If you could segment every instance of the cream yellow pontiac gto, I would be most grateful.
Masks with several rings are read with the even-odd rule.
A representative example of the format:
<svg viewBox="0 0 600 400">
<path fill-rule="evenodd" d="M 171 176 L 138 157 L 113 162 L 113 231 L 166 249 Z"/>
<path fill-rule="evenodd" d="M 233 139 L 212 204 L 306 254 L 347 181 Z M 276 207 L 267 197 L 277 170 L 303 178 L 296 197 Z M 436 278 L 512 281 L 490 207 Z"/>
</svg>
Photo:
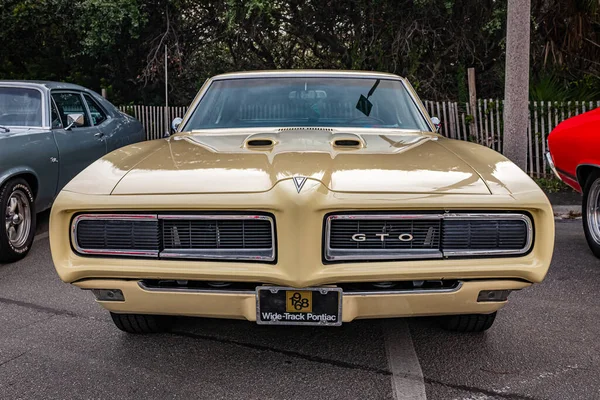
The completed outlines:
<svg viewBox="0 0 600 400">
<path fill-rule="evenodd" d="M 208 80 L 171 137 L 120 148 L 94 163 L 68 184 L 56 199 L 51 216 L 51 251 L 60 279 L 92 292 L 120 330 L 132 333 L 167 331 L 175 315 L 240 319 L 266 324 L 335 326 L 358 319 L 440 315 L 443 328 L 466 332 L 488 330 L 511 292 L 543 281 L 552 257 L 554 236 L 553 210 L 544 194 L 526 174 L 499 153 L 476 144 L 448 139 L 436 133 L 436 127 L 409 83 L 395 74 L 330 71 L 276 71 L 226 74 Z"/>
</svg>

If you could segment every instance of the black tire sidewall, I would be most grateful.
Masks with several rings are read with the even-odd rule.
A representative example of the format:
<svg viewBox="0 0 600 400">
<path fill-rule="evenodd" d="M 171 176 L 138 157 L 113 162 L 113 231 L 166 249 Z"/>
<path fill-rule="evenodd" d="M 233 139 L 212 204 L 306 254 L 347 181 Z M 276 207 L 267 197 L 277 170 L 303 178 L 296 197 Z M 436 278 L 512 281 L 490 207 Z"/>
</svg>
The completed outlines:
<svg viewBox="0 0 600 400">
<path fill-rule="evenodd" d="M 592 237 L 588 224 L 587 213 L 588 198 L 591 187 L 594 182 L 600 179 L 600 171 L 594 171 L 587 180 L 584 187 L 582 205 L 582 214 L 583 226 L 586 239 L 591 250 L 596 257 L 600 258 L 600 244 L 596 243 Z"/>
<path fill-rule="evenodd" d="M 29 235 L 24 245 L 18 248 L 14 247 L 10 242 L 4 225 L 0 226 L 0 262 L 10 262 L 18 260 L 26 256 L 30 250 L 34 239 L 36 228 L 36 222 L 35 199 L 32 191 L 27 182 L 23 179 L 17 178 L 9 181 L 0 188 L 0 212 L 3 222 L 8 200 L 15 190 L 21 190 L 27 195 L 31 212 L 31 222 Z"/>
</svg>

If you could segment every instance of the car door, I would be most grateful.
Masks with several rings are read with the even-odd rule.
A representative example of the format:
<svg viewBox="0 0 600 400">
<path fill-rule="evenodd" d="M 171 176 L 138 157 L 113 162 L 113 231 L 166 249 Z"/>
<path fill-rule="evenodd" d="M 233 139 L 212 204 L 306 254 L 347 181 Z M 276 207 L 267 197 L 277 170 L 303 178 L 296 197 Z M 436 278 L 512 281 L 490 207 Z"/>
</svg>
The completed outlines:
<svg viewBox="0 0 600 400">
<path fill-rule="evenodd" d="M 122 114 L 110 103 L 96 94 L 86 91 L 83 95 L 91 114 L 92 122 L 102 133 L 107 146 L 107 153 L 127 145 L 142 141 L 145 137 L 144 129 L 140 122 L 132 117 Z"/>
<path fill-rule="evenodd" d="M 100 130 L 93 124 L 93 120 L 81 92 L 70 90 L 57 90 L 52 92 L 52 98 L 56 106 L 62 128 L 54 129 L 54 133 L 59 153 L 59 175 L 58 190 L 62 189 L 71 179 L 93 162 L 106 154 L 106 143 Z M 81 126 L 73 125 L 69 127 L 68 114 L 83 114 L 85 120 Z"/>
</svg>

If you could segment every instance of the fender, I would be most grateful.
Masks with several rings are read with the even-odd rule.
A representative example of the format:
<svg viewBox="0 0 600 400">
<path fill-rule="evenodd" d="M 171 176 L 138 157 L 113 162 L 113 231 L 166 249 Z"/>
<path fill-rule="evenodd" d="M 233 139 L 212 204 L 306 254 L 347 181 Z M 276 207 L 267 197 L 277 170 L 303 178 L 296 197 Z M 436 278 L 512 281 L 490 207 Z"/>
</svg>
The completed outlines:
<svg viewBox="0 0 600 400">
<path fill-rule="evenodd" d="M 31 167 L 22 165 L 20 166 L 13 167 L 0 173 L 0 187 L 2 187 L 7 181 L 16 176 L 24 174 L 28 174 L 33 175 L 35 181 L 35 185 L 31 187 L 32 191 L 33 191 L 36 198 L 36 211 L 40 212 L 48 208 L 49 205 L 38 204 L 38 199 L 44 198 L 39 196 L 39 184 L 40 180 L 39 176 Z"/>
<path fill-rule="evenodd" d="M 583 170 L 588 168 L 595 169 L 593 168 L 600 170 L 600 164 L 597 164 L 593 162 L 585 162 L 583 163 L 578 165 L 576 169 L 577 181 L 580 186 L 582 192 L 584 189 L 585 183 L 582 174 L 583 174 Z"/>
</svg>

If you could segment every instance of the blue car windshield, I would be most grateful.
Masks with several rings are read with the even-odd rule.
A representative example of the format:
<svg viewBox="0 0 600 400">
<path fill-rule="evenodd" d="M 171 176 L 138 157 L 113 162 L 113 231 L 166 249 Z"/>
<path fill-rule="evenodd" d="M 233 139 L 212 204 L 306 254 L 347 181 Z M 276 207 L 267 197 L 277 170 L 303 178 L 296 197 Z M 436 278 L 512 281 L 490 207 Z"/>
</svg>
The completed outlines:
<svg viewBox="0 0 600 400">
<path fill-rule="evenodd" d="M 401 80 L 387 79 L 327 77 L 271 77 L 269 78 L 249 78 L 216 80 L 212 82 L 183 129 L 187 131 L 206 129 L 233 128 L 283 127 L 347 127 L 390 128 L 427 131 L 431 129 Z"/>
<path fill-rule="evenodd" d="M 42 98 L 41 94 L 38 90 L 26 88 L 6 87 L 0 87 L 0 126 L 29 127 L 42 127 Z"/>
</svg>

